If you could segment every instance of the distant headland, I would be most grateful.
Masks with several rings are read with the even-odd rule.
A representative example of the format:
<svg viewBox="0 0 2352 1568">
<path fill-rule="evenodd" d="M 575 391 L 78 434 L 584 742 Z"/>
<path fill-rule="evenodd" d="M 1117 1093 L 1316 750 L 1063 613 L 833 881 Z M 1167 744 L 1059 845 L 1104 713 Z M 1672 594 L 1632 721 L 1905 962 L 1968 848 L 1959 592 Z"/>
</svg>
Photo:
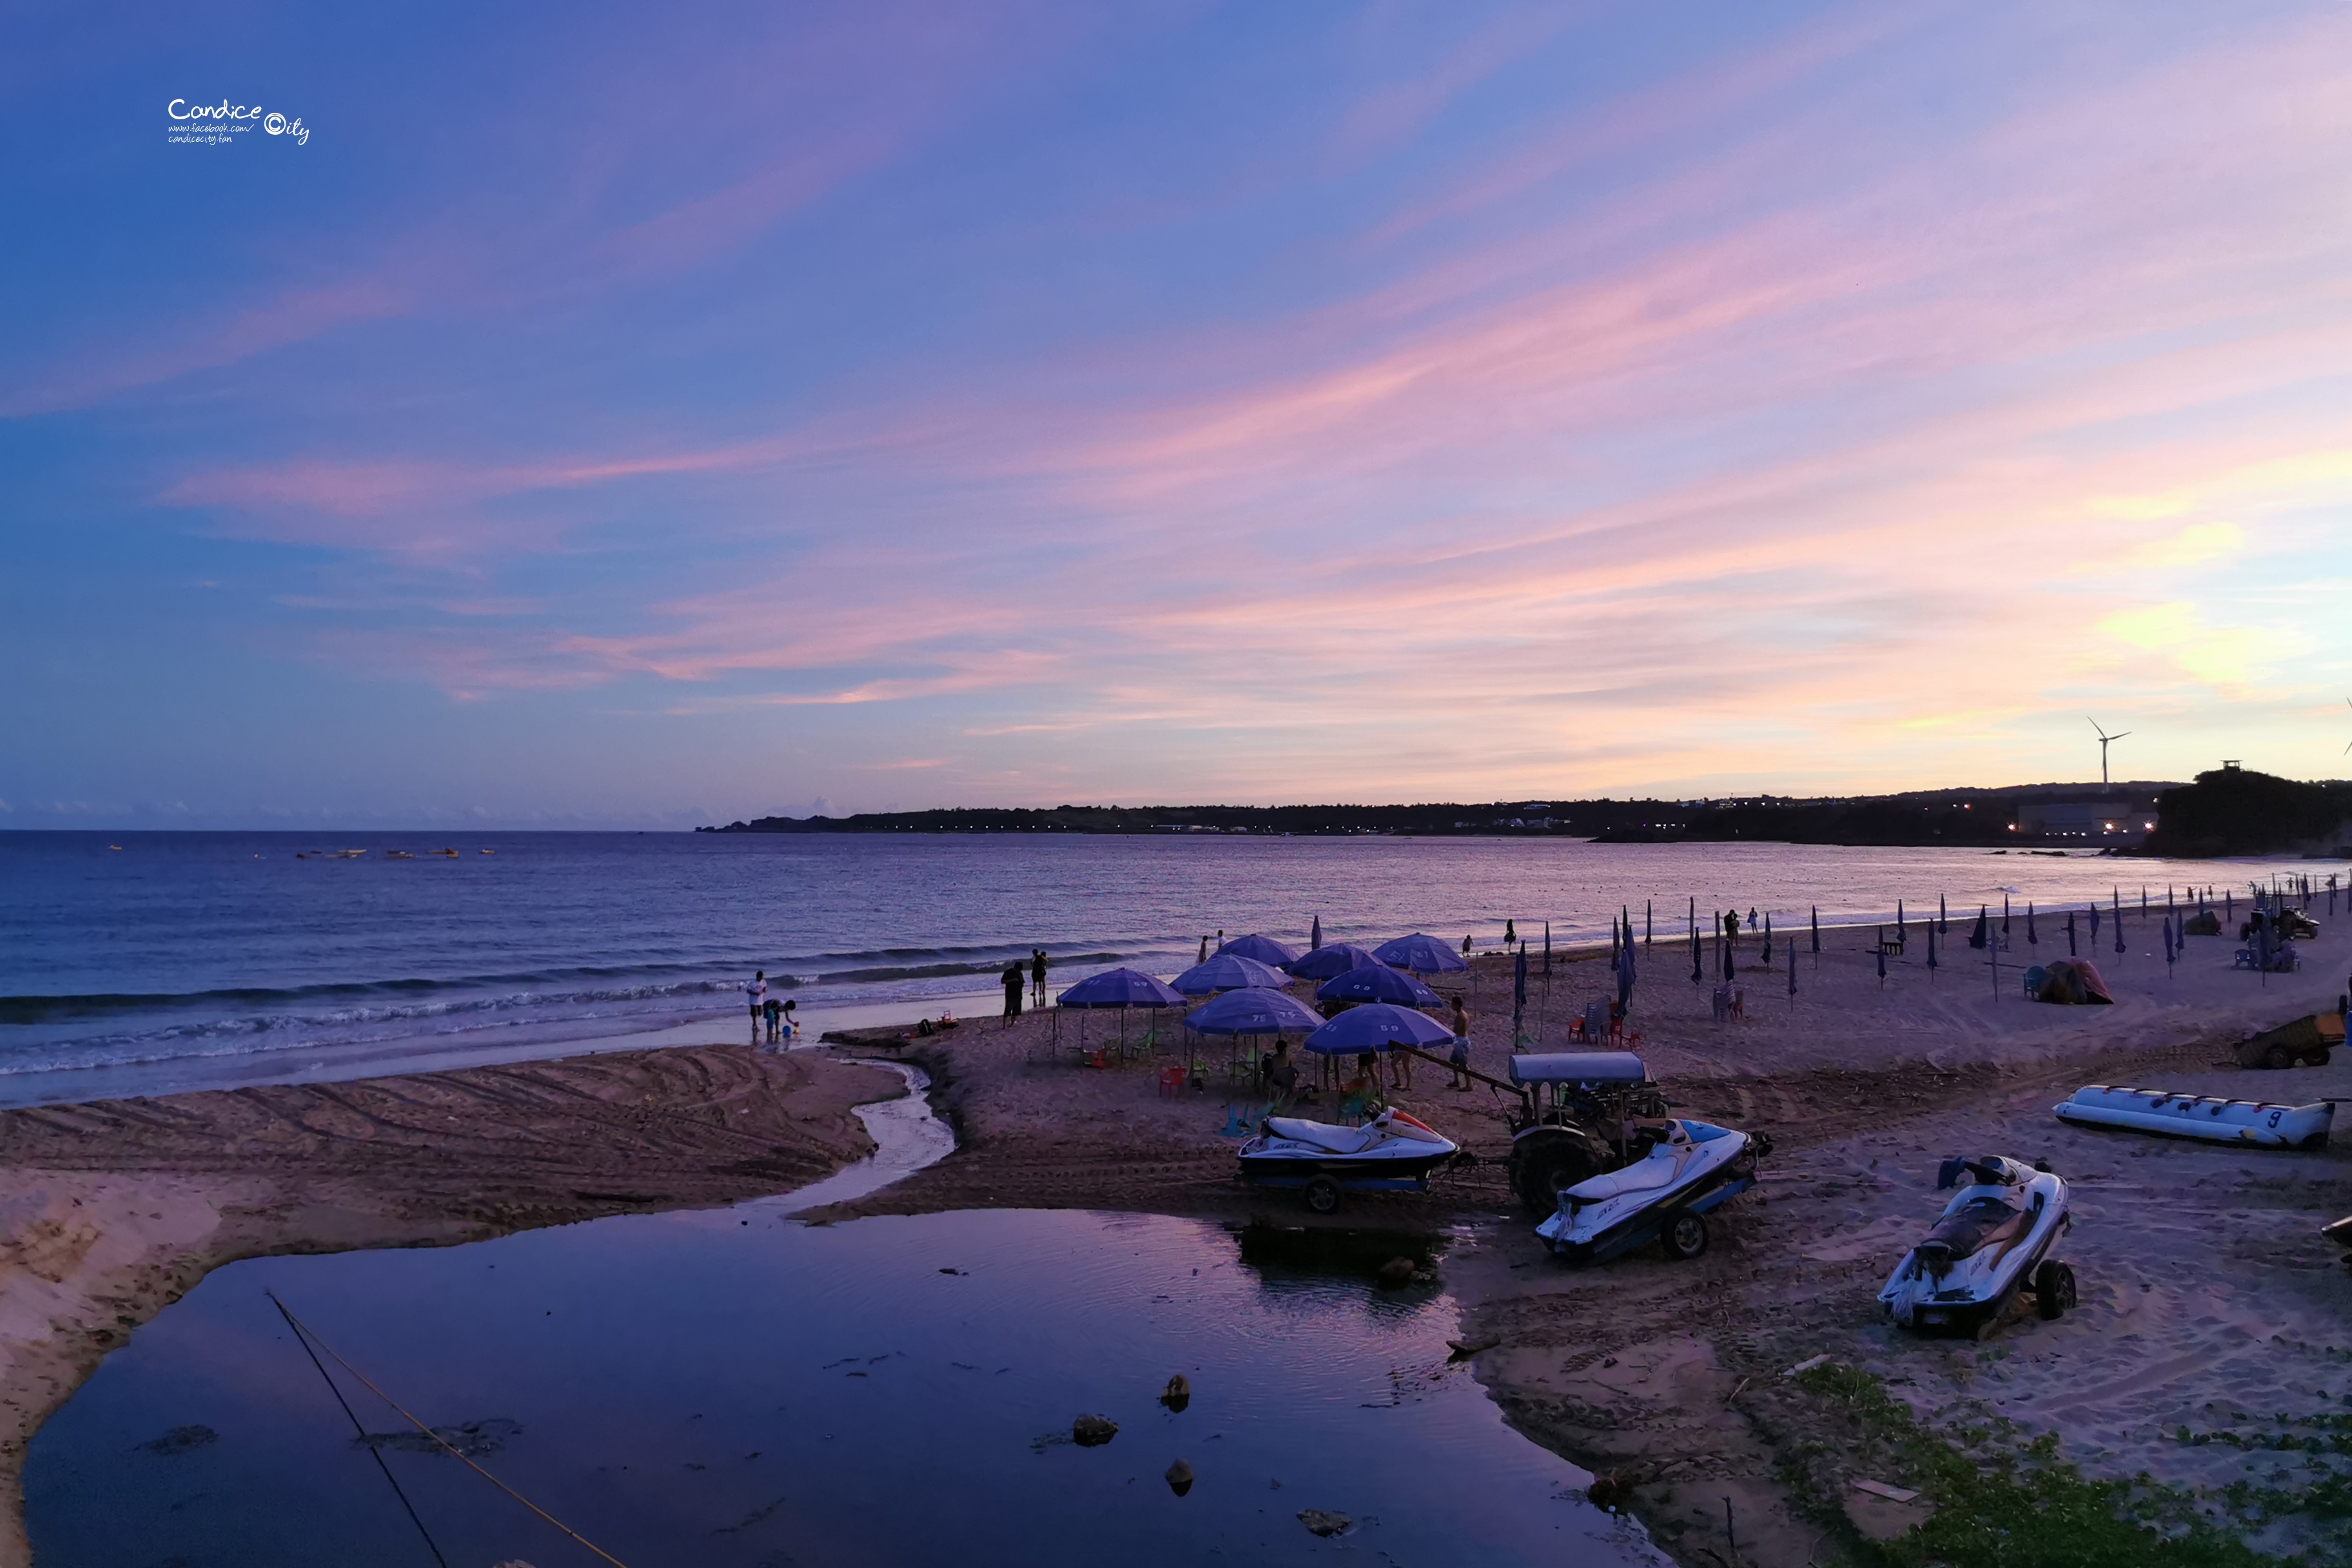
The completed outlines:
<svg viewBox="0 0 2352 1568">
<path fill-rule="evenodd" d="M 1122 806 L 1065 805 L 1050 808 L 951 808 L 799 818 L 771 816 L 697 829 L 715 833 L 910 833 L 1571 837 L 1617 843 L 1738 840 L 1873 847 L 2054 847 L 2205 857 L 2286 852 L 2352 855 L 2352 783 L 2304 784 L 2242 769 L 2232 763 L 2186 784 L 2138 781 L 2103 786 L 2050 784 L 1817 798 L 1764 795 L 1723 799 L 1529 800 L 1477 804 Z"/>
</svg>

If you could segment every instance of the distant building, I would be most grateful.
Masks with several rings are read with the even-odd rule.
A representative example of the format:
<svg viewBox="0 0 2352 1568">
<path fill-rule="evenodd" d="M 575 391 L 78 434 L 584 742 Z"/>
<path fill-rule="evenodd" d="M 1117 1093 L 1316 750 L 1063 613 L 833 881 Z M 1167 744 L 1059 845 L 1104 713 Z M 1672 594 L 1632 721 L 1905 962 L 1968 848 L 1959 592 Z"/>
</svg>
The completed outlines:
<svg viewBox="0 0 2352 1568">
<path fill-rule="evenodd" d="M 2080 844 L 2089 847 L 2124 847 L 2139 845 L 2156 826 L 2157 817 L 2152 803 L 2119 795 L 2071 797 L 2021 798 L 2017 804 L 2017 816 L 2011 829 L 2021 842 L 2061 845 Z"/>
</svg>

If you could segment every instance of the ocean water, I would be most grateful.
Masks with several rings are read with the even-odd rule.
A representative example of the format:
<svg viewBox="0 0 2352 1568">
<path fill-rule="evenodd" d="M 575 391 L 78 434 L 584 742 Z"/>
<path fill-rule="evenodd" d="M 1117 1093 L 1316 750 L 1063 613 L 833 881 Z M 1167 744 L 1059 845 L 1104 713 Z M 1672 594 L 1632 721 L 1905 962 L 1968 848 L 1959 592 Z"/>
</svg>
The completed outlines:
<svg viewBox="0 0 2352 1568">
<path fill-rule="evenodd" d="M 1301 947 L 1318 915 L 1326 939 L 1371 943 L 1414 929 L 1493 946 L 1510 919 L 1529 938 L 1597 942 L 1620 908 L 1679 934 L 1688 904 L 1770 911 L 1784 929 L 1818 907 L 1824 921 L 1870 921 L 2000 900 L 2056 906 L 2202 884 L 2237 889 L 2273 873 L 2341 870 L 2310 862 L 2196 862 L 1748 844 L 1603 846 L 1571 840 L 962 836 L 387 835 L 0 833 L 0 1104 L 312 1078 L 551 1055 L 720 1020 L 740 1012 L 739 986 L 759 967 L 797 1001 L 808 1028 L 985 1005 L 1003 963 L 1045 946 L 1058 986 L 1117 963 L 1168 976 L 1193 961 L 1202 936 L 1261 931 Z"/>
</svg>

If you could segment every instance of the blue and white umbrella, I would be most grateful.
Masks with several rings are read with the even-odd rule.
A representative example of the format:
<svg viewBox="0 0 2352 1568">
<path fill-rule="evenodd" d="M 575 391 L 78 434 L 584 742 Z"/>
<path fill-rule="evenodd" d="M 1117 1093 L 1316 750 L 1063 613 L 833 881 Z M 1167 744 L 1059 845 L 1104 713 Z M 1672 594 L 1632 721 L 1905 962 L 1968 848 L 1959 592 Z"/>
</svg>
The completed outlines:
<svg viewBox="0 0 2352 1568">
<path fill-rule="evenodd" d="M 1443 1006 L 1442 998 L 1414 976 L 1384 965 L 1346 971 L 1323 982 L 1315 990 L 1318 1000 L 1359 1003 L 1389 1003 L 1418 1007 Z"/>
<path fill-rule="evenodd" d="M 1419 974 L 1462 972 L 1469 968 L 1467 961 L 1444 942 L 1424 933 L 1416 932 L 1390 941 L 1372 950 L 1375 956 L 1384 963 Z"/>
<path fill-rule="evenodd" d="M 1066 1008 L 1137 1008 L 1181 1007 L 1188 1005 L 1187 997 L 1159 979 L 1131 969 L 1117 968 L 1085 978 L 1058 994 L 1057 1005 Z"/>
<path fill-rule="evenodd" d="M 1185 1027 L 1196 1033 L 1228 1036 L 1307 1034 L 1321 1026 L 1324 1020 L 1305 1004 L 1283 991 L 1267 988 L 1248 988 L 1223 993 L 1183 1019 Z"/>
<path fill-rule="evenodd" d="M 1171 982 L 1173 988 L 1190 997 L 1255 987 L 1280 990 L 1288 982 L 1281 972 L 1259 961 L 1234 954 L 1218 954 L 1180 974 Z"/>
<path fill-rule="evenodd" d="M 1308 1034 L 1304 1042 L 1305 1049 L 1323 1055 L 1340 1056 L 1385 1051 L 1396 1045 L 1426 1047 L 1451 1043 L 1454 1036 L 1446 1026 L 1419 1010 L 1388 1004 L 1372 1004 L 1351 1008 Z"/>
<path fill-rule="evenodd" d="M 1235 955 L 1251 959 L 1276 968 L 1283 968 L 1295 962 L 1300 956 L 1296 951 L 1275 940 L 1259 933 L 1250 933 L 1227 941 L 1216 950 L 1217 955 Z"/>
<path fill-rule="evenodd" d="M 1352 969 L 1386 966 L 1370 951 L 1352 944 L 1337 943 L 1318 948 L 1283 966 L 1293 977 L 1320 981 Z"/>
</svg>

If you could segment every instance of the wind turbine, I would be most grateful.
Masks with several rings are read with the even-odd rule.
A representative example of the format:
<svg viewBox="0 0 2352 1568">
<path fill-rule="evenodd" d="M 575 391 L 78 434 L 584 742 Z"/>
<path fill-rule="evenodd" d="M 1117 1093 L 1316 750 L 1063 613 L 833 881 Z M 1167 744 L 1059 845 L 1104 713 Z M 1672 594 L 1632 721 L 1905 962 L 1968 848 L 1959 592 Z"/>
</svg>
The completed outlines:
<svg viewBox="0 0 2352 1568">
<path fill-rule="evenodd" d="M 2089 720 L 2099 738 L 2101 748 L 2102 783 L 2103 794 L 2109 790 L 2107 747 L 2113 740 L 2124 738 L 2132 732 L 2126 731 L 2111 734 L 2105 731 L 2095 720 Z M 2352 703 L 2352 698 L 2347 698 L 2347 703 Z"/>
</svg>

